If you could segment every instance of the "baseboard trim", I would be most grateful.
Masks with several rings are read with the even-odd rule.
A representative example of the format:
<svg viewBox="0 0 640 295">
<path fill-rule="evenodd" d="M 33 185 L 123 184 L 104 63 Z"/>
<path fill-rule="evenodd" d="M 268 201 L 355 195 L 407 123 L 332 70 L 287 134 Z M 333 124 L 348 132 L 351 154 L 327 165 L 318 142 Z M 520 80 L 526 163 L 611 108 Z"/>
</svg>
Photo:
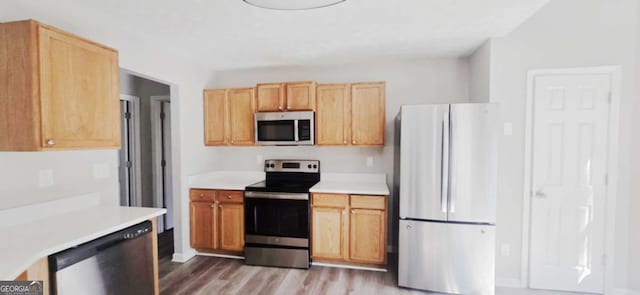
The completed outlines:
<svg viewBox="0 0 640 295">
<path fill-rule="evenodd" d="M 517 288 L 524 288 L 520 279 L 510 278 L 498 278 L 500 277 L 496 278 L 496 283 L 495 283 L 497 287 Z"/>
<path fill-rule="evenodd" d="M 321 266 L 328 267 L 341 268 L 348 269 L 363 270 L 372 271 L 383 272 L 387 272 L 387 269 L 382 268 L 368 267 L 359 266 L 351 265 L 336 264 L 332 263 L 318 262 L 312 262 L 312 266 Z"/>
<path fill-rule="evenodd" d="M 199 256 L 207 256 L 214 257 L 227 258 L 234 259 L 243 260 L 246 258 L 242 256 L 231 255 L 223 254 L 210 253 L 202 252 L 197 252 L 196 255 Z"/>
<path fill-rule="evenodd" d="M 184 263 L 188 261 L 195 256 L 197 252 L 195 250 L 191 250 L 183 253 L 179 253 L 177 252 L 172 255 L 172 260 L 173 262 Z"/>
<path fill-rule="evenodd" d="M 631 289 L 618 288 L 612 290 L 611 293 L 607 293 L 607 295 L 640 295 L 640 291 L 631 290 Z"/>
</svg>

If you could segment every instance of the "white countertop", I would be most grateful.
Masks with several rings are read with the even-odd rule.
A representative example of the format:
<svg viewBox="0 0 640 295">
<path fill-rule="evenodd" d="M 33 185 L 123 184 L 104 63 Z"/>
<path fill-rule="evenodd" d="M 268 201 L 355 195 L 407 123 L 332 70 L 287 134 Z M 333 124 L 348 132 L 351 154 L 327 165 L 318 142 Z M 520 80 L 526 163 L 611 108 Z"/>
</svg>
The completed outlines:
<svg viewBox="0 0 640 295">
<path fill-rule="evenodd" d="M 107 206 L 96 206 L 76 211 L 68 212 L 61 215 L 56 215 L 22 224 L 18 224 L 0 229 L 0 280 L 13 280 L 25 270 L 40 259 L 69 248 L 84 243 L 166 213 L 166 209 Z"/>
<path fill-rule="evenodd" d="M 309 192 L 326 193 L 353 194 L 389 196 L 389 189 L 386 183 L 386 174 L 340 173 L 321 173 L 321 181 L 311 188 Z M 190 188 L 230 190 L 243 190 L 247 186 L 265 179 L 265 172 L 239 171 L 218 171 L 198 175 L 194 175 L 189 177 Z"/>
<path fill-rule="evenodd" d="M 366 174 L 344 173 L 323 173 L 321 176 L 321 181 L 311 188 L 309 192 L 316 193 L 356 194 L 365 195 L 375 195 L 386 196 L 390 194 L 386 181 L 386 174 Z"/>
<path fill-rule="evenodd" d="M 217 171 L 191 176 L 189 178 L 189 187 L 192 188 L 226 190 L 244 190 L 246 186 L 265 180 L 265 172 L 243 171 Z"/>
</svg>

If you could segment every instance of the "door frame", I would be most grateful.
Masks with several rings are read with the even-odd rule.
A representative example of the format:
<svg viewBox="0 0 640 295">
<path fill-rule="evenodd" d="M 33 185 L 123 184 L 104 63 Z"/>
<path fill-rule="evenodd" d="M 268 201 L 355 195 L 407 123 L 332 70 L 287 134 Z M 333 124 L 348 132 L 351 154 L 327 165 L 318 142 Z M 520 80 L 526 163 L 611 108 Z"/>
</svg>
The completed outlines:
<svg viewBox="0 0 640 295">
<path fill-rule="evenodd" d="M 124 94 L 120 94 L 120 100 L 122 100 L 130 102 L 132 107 L 133 130 L 132 139 L 130 143 L 133 149 L 132 158 L 133 172 L 133 177 L 130 184 L 133 188 L 134 195 L 132 199 L 133 203 L 129 206 L 136 207 L 142 206 L 142 186 L 141 151 L 141 132 L 140 117 L 141 113 L 140 106 L 140 97 Z"/>
<path fill-rule="evenodd" d="M 535 85 L 535 78 L 541 76 L 566 75 L 586 75 L 601 74 L 608 75 L 610 79 L 611 102 L 609 112 L 609 139 L 607 149 L 607 170 L 608 175 L 605 202 L 605 214 L 604 253 L 605 257 L 604 274 L 604 294 L 614 289 L 614 267 L 613 263 L 615 252 L 615 224 L 618 175 L 618 164 L 619 122 L 621 87 L 621 66 L 602 66 L 600 67 L 585 67 L 529 70 L 527 74 L 526 116 L 525 127 L 525 153 L 523 197 L 523 223 L 521 277 L 521 285 L 524 289 L 529 287 L 529 276 L 531 213 L 532 176 L 533 140 L 533 126 L 534 122 L 533 105 Z"/>
<path fill-rule="evenodd" d="M 150 107 L 151 129 L 151 133 L 152 143 L 151 147 L 152 153 L 152 165 L 153 201 L 155 208 L 164 208 L 163 198 L 158 198 L 159 193 L 163 191 L 163 176 L 161 163 L 162 159 L 162 153 L 156 148 L 160 145 L 164 144 L 162 141 L 162 127 L 160 123 L 159 116 L 161 109 L 160 105 L 164 102 L 171 102 L 169 95 L 163 95 L 159 96 L 150 96 Z M 162 218 L 158 220 L 159 231 L 163 231 L 166 226 L 166 222 L 167 214 L 164 214 Z M 169 162 L 165 169 L 171 174 L 166 180 L 172 181 L 172 169 L 170 161 Z M 167 208 L 171 208 L 173 206 L 167 206 Z M 170 145 L 169 149 L 173 149 Z M 174 200 L 170 200 L 171 203 Z"/>
</svg>

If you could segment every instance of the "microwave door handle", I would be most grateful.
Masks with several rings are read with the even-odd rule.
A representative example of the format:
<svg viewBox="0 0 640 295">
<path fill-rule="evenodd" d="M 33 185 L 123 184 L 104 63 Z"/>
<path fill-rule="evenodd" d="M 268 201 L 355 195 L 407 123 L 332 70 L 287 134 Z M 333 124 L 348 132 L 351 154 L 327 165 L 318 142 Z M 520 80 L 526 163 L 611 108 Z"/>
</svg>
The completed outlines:
<svg viewBox="0 0 640 295">
<path fill-rule="evenodd" d="M 297 120 L 294 120 L 294 141 L 297 142 L 299 141 L 299 137 L 298 126 L 299 120 L 295 119 Z"/>
</svg>

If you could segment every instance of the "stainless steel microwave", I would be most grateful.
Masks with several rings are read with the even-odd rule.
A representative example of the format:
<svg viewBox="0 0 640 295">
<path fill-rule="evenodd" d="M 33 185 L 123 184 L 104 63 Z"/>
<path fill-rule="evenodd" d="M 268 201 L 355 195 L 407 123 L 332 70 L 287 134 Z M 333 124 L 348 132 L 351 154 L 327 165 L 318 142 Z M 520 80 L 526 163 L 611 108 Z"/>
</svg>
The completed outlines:
<svg viewBox="0 0 640 295">
<path fill-rule="evenodd" d="M 314 145 L 314 131 L 315 127 L 314 112 L 310 111 L 302 111 L 298 112 L 267 112 L 255 113 L 255 142 L 260 145 Z"/>
</svg>

